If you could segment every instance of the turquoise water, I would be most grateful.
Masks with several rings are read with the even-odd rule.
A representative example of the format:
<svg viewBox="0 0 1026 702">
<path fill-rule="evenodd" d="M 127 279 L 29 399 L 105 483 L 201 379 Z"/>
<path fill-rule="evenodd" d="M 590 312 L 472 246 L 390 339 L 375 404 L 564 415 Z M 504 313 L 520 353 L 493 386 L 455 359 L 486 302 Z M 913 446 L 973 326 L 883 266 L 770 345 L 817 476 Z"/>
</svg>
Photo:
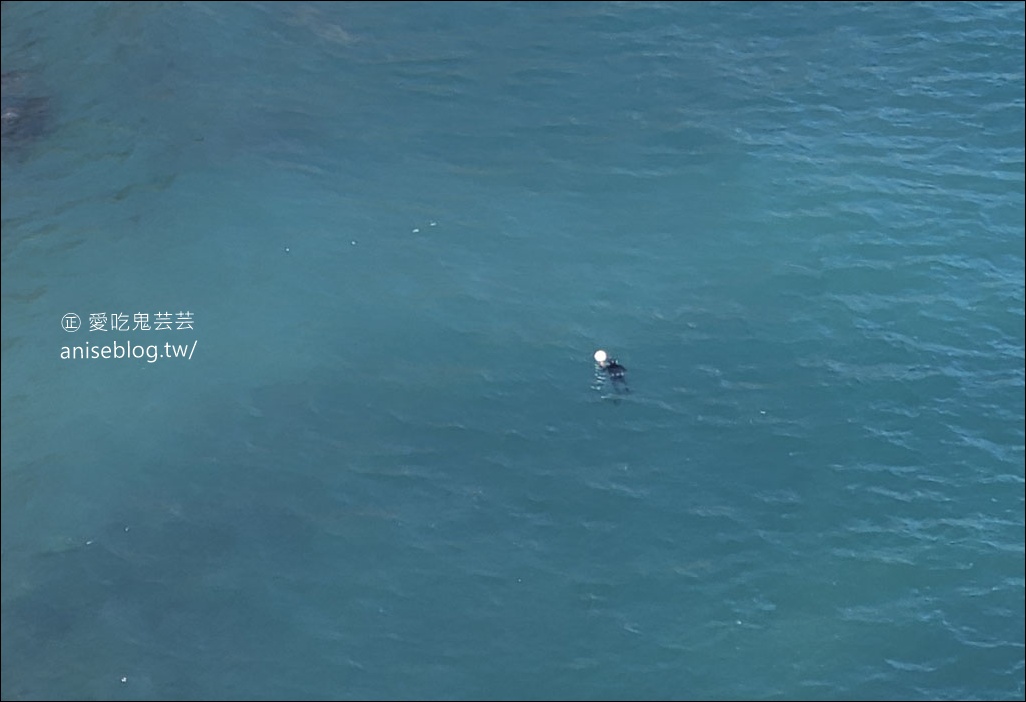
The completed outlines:
<svg viewBox="0 0 1026 702">
<path fill-rule="evenodd" d="M 464 4 L 70 4 L 3 3 L 3 73 L 17 74 L 19 96 L 48 97 L 47 114 L 4 152 L 2 203 L 2 687 L 3 699 L 411 698 L 1024 699 L 1024 4 Z M 193 329 L 89 331 L 89 314 L 164 313 L 192 312 Z M 629 396 L 596 381 L 592 352 L 605 347 L 629 368 Z M 61 358 L 61 348 L 86 345 L 158 348 L 161 358 Z M 78 313 L 86 327 L 65 333 L 64 314 Z M 168 358 L 166 343 L 191 349 L 191 357 Z"/>
</svg>

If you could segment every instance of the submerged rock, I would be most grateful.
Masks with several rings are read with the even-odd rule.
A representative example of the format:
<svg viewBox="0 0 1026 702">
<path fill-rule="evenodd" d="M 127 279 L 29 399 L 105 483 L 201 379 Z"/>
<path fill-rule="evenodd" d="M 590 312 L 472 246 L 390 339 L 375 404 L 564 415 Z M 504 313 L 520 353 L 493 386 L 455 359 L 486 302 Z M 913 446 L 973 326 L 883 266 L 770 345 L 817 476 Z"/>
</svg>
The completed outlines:
<svg viewBox="0 0 1026 702">
<path fill-rule="evenodd" d="M 2 134 L 0 134 L 0 143 L 5 158 L 12 152 L 23 148 L 46 133 L 49 120 L 50 98 L 32 94 L 27 87 L 24 75 L 18 72 L 8 72 L 0 76 L 0 115 L 2 115 Z"/>
</svg>

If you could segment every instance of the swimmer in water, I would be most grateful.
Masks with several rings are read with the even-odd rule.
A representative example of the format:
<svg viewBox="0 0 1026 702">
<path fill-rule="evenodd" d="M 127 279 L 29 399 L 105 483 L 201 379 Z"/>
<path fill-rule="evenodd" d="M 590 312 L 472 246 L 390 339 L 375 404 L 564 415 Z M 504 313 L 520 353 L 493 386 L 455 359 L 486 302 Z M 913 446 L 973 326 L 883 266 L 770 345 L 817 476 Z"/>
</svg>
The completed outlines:
<svg viewBox="0 0 1026 702">
<path fill-rule="evenodd" d="M 630 391 L 627 385 L 626 378 L 626 367 L 622 365 L 615 359 L 609 358 L 604 350 L 599 350 L 594 353 L 594 358 L 599 367 L 608 377 L 612 382 L 614 390 L 618 392 L 629 393 Z"/>
</svg>

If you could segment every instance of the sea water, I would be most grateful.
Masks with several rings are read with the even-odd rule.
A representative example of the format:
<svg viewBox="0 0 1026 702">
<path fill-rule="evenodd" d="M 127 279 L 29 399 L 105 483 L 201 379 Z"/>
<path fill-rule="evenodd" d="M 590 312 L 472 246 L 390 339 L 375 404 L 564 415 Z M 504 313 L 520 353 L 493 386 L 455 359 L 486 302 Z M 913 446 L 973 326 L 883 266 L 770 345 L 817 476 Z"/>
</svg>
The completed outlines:
<svg viewBox="0 0 1026 702">
<path fill-rule="evenodd" d="M 2 5 L 3 68 L 14 103 L 44 105 L 4 148 L 2 202 L 2 690 L 4 699 L 445 698 L 1021 699 L 1024 694 L 1024 13 L 1023 3 L 189 3 L 11 3 Z M 630 394 L 614 392 L 591 359 L 601 347 L 626 366 Z"/>
</svg>

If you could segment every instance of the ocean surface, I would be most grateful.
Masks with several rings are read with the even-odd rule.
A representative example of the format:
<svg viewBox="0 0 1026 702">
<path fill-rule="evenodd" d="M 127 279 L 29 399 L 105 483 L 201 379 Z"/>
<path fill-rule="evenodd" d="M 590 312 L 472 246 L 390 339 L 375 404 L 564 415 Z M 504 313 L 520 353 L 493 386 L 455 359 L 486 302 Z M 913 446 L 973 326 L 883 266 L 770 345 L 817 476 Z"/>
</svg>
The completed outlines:
<svg viewBox="0 0 1026 702">
<path fill-rule="evenodd" d="M 1024 3 L 2 3 L 5 130 L 2 179 L 2 699 L 855 699 L 1024 699 Z M 617 393 L 591 359 L 602 348 L 625 364 L 630 393 Z"/>
</svg>

